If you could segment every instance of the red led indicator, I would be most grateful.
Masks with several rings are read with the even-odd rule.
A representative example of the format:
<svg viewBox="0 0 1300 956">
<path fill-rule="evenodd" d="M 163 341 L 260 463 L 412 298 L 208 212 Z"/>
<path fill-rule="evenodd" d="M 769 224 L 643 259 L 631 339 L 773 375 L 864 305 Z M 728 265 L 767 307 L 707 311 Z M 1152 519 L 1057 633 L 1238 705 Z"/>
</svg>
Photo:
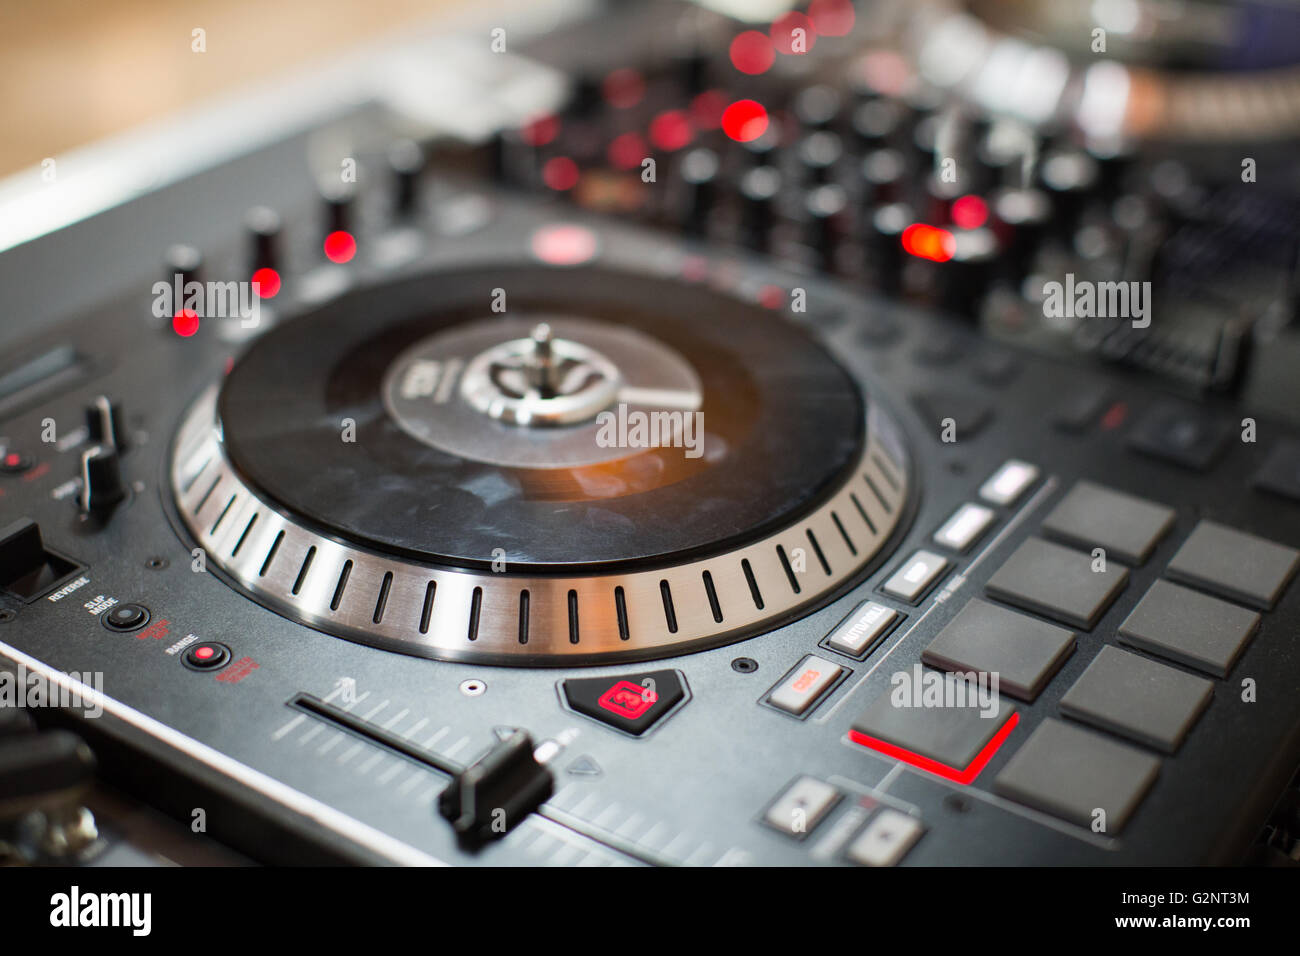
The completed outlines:
<svg viewBox="0 0 1300 956">
<path fill-rule="evenodd" d="M 21 461 L 21 457 L 16 453 L 10 452 L 5 457 L 5 464 L 9 467 L 17 467 Z"/>
<path fill-rule="evenodd" d="M 566 191 L 571 189 L 577 184 L 579 177 L 579 170 L 576 163 L 570 158 L 561 156 L 552 158 L 545 163 L 542 170 L 542 179 L 547 187 L 556 191 Z"/>
<path fill-rule="evenodd" d="M 854 742 L 879 752 L 887 756 L 962 785 L 972 783 L 1005 741 L 1019 721 L 1020 713 L 1013 713 L 988 743 L 965 768 L 954 768 L 940 762 L 854 730 L 850 730 L 848 736 Z"/>
<path fill-rule="evenodd" d="M 769 309 L 776 309 L 781 307 L 785 300 L 786 296 L 785 290 L 779 286 L 773 285 L 765 285 L 760 291 L 758 297 L 760 304 Z"/>
<path fill-rule="evenodd" d="M 747 30 L 737 35 L 732 41 L 729 48 L 729 57 L 734 67 L 745 74 L 754 75 L 763 73 L 771 67 L 775 59 L 775 48 L 771 38 L 756 30 Z"/>
<path fill-rule="evenodd" d="M 771 31 L 771 38 L 777 50 L 784 54 L 801 55 L 812 51 L 816 41 L 816 33 L 812 22 L 806 15 L 796 12 L 790 12 L 774 22 Z"/>
<path fill-rule="evenodd" d="M 946 262 L 952 258 L 955 251 L 955 240 L 951 232 L 925 224 L 914 224 L 907 227 L 902 234 L 902 246 L 909 254 L 936 262 Z"/>
<path fill-rule="evenodd" d="M 690 118 L 696 129 L 713 130 L 720 127 L 723 113 L 727 105 L 727 100 L 721 91 L 715 90 L 708 90 L 697 95 L 690 104 Z"/>
<path fill-rule="evenodd" d="M 350 261 L 355 255 L 357 247 L 356 240 L 349 232 L 340 230 L 330 233 L 326 238 L 323 245 L 325 256 L 332 262 L 341 264 Z"/>
<path fill-rule="evenodd" d="M 657 701 L 657 694 L 648 687 L 635 684 L 621 679 L 598 698 L 598 706 L 618 716 L 631 720 L 640 719 Z"/>
<path fill-rule="evenodd" d="M 183 337 L 191 337 L 199 330 L 200 318 L 194 309 L 185 308 L 176 313 L 173 318 L 172 324 L 174 332 Z"/>
<path fill-rule="evenodd" d="M 535 147 L 545 146 L 553 141 L 558 135 L 560 128 L 560 122 L 557 117 L 550 115 L 534 118 L 522 127 L 520 135 L 527 145 Z"/>
<path fill-rule="evenodd" d="M 616 137 L 610 144 L 607 151 L 608 160 L 613 167 L 623 170 L 629 170 L 638 167 L 646 156 L 648 151 L 645 141 L 638 133 L 628 132 Z"/>
<path fill-rule="evenodd" d="M 954 224 L 962 229 L 977 229 L 985 225 L 988 219 L 988 205 L 982 198 L 974 195 L 964 195 L 954 201 L 951 208 L 951 217 Z"/>
<path fill-rule="evenodd" d="M 640 73 L 630 68 L 621 68 L 613 71 L 605 77 L 602 86 L 602 94 L 606 102 L 614 108 L 623 109 L 635 106 L 642 100 L 645 90 L 645 82 Z"/>
<path fill-rule="evenodd" d="M 206 660 L 210 659 L 215 655 L 215 651 L 213 648 L 206 646 L 201 646 L 195 650 L 195 658 L 202 660 Z"/>
<path fill-rule="evenodd" d="M 851 0 L 813 0 L 809 7 L 809 13 L 814 29 L 819 36 L 844 36 L 852 30 L 855 22 L 855 12 Z"/>
<path fill-rule="evenodd" d="M 728 137 L 737 142 L 748 142 L 758 138 L 767 130 L 769 123 L 767 111 L 760 103 L 748 99 L 734 102 L 727 107 L 722 116 L 722 127 Z"/>
<path fill-rule="evenodd" d="M 686 112 L 681 110 L 671 110 L 660 113 L 651 123 L 649 133 L 651 141 L 656 148 L 667 151 L 676 151 L 690 143 L 693 133 L 690 120 Z"/>
<path fill-rule="evenodd" d="M 281 287 L 281 279 L 277 270 L 267 267 L 256 269 L 251 278 L 254 289 L 260 298 L 265 299 L 275 298 Z"/>
</svg>

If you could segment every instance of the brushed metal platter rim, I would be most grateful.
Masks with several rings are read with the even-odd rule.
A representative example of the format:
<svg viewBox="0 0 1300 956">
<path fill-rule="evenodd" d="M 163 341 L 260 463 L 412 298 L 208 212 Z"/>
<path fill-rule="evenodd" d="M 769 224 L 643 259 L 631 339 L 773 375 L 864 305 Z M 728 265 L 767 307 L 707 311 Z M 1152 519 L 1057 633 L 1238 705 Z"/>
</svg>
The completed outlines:
<svg viewBox="0 0 1300 956">
<path fill-rule="evenodd" d="M 844 483 L 809 515 L 746 546 L 699 560 L 622 574 L 526 575 L 435 566 L 372 551 L 316 531 L 260 496 L 239 477 L 226 454 L 216 410 L 217 386 L 211 386 L 186 411 L 173 446 L 169 470 L 171 489 L 182 523 L 216 569 L 239 590 L 283 616 L 340 637 L 417 656 L 452 661 L 521 666 L 561 666 L 659 658 L 735 641 L 782 624 L 796 611 L 814 605 L 855 577 L 888 543 L 905 512 L 910 486 L 908 464 L 897 460 L 898 428 L 871 403 L 862 449 Z M 805 554 L 803 572 L 786 573 L 797 548 Z"/>
</svg>

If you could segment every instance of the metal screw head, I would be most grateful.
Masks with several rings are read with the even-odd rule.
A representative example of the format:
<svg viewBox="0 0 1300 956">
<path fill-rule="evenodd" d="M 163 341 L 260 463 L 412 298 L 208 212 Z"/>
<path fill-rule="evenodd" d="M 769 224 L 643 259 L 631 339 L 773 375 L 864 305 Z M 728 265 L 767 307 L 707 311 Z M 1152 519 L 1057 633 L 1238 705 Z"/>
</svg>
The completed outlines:
<svg viewBox="0 0 1300 956">
<path fill-rule="evenodd" d="M 743 657 L 735 658 L 731 663 L 732 669 L 739 673 L 746 674 L 755 672 L 758 668 L 758 663 L 751 658 Z"/>
<path fill-rule="evenodd" d="M 468 697 L 476 697 L 481 695 L 486 691 L 487 686 L 483 681 L 476 679 L 466 679 L 459 686 L 461 693 Z"/>
</svg>

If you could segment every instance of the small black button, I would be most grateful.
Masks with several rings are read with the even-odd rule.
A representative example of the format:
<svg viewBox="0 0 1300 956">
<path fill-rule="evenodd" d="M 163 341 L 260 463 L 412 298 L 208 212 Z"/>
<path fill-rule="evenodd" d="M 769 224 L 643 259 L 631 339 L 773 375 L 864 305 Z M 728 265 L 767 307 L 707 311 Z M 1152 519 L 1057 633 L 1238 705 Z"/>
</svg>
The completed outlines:
<svg viewBox="0 0 1300 956">
<path fill-rule="evenodd" d="M 1054 425 L 1060 430 L 1071 433 L 1082 433 L 1096 421 L 1110 401 L 1109 391 L 1105 387 L 1085 388 L 1078 390 L 1071 390 L 1066 400 L 1055 412 L 1052 419 Z"/>
<path fill-rule="evenodd" d="M 1224 450 L 1232 428 L 1225 422 L 1209 418 L 1191 408 L 1169 404 L 1162 404 L 1150 410 L 1134 427 L 1127 439 L 1129 446 L 1140 453 L 1165 460 L 1191 470 L 1206 471 Z"/>
<path fill-rule="evenodd" d="M 1300 502 L 1300 441 L 1287 439 L 1279 442 L 1272 450 L 1264 465 L 1253 479 L 1253 484 L 1259 489 Z"/>
<path fill-rule="evenodd" d="M 934 390 L 913 395 L 913 403 L 925 422 L 927 430 L 931 430 L 942 441 L 952 440 L 960 441 L 974 437 L 993 419 L 993 408 L 990 404 L 968 393 L 943 390 Z M 946 419 L 951 419 L 955 434 L 950 439 L 944 434 Z"/>
<path fill-rule="evenodd" d="M 191 669 L 202 671 L 216 670 L 225 666 L 231 659 L 231 651 L 226 645 L 215 642 L 203 642 L 192 646 L 187 649 L 182 659 L 184 664 Z"/>
<path fill-rule="evenodd" d="M 598 678 L 570 679 L 563 682 L 563 690 L 570 708 L 616 729 L 635 736 L 640 736 L 678 705 L 686 696 L 685 685 L 677 672 L 672 670 L 657 671 Z"/>
<path fill-rule="evenodd" d="M 0 456 L 0 473 L 7 474 L 20 474 L 30 469 L 34 462 L 30 455 L 14 449 L 5 449 Z"/>
<path fill-rule="evenodd" d="M 116 631 L 132 631 L 144 626 L 150 619 L 150 611 L 142 605 L 132 603 L 116 605 L 103 613 L 100 618 L 106 628 Z"/>
</svg>

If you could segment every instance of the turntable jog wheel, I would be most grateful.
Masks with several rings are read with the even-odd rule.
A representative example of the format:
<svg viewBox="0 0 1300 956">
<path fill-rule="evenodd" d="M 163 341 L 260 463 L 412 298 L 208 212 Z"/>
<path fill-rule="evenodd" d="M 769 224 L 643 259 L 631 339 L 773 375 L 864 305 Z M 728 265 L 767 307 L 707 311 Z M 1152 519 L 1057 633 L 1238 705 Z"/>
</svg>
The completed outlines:
<svg viewBox="0 0 1300 956">
<path fill-rule="evenodd" d="M 213 570 L 278 613 L 341 637 L 428 657 L 518 665 L 578 664 L 657 657 L 737 640 L 823 604 L 880 559 L 908 504 L 909 467 L 898 427 L 806 332 L 766 310 L 711 290 L 631 273 L 497 268 L 420 277 L 379 290 L 361 290 L 266 332 L 187 413 L 172 453 L 171 479 L 179 514 Z M 505 314 L 490 310 L 498 288 L 508 296 Z"/>
</svg>

